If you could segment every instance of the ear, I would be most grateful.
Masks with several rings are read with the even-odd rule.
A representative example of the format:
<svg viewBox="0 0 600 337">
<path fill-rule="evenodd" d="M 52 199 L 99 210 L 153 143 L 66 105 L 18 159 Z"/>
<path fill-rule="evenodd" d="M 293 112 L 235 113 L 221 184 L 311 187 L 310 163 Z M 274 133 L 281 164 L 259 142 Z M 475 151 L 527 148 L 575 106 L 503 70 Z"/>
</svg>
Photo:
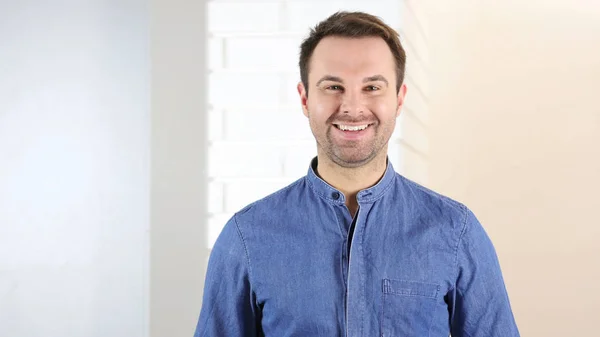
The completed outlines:
<svg viewBox="0 0 600 337">
<path fill-rule="evenodd" d="M 297 90 L 299 94 L 303 111 L 303 114 L 307 117 L 308 117 L 307 100 L 307 94 L 306 89 L 301 81 L 297 85 Z"/>
<path fill-rule="evenodd" d="M 406 84 L 403 83 L 400 88 L 397 98 L 397 108 L 396 117 L 398 117 L 400 115 L 402 107 L 403 107 L 407 91 L 407 87 Z"/>
</svg>

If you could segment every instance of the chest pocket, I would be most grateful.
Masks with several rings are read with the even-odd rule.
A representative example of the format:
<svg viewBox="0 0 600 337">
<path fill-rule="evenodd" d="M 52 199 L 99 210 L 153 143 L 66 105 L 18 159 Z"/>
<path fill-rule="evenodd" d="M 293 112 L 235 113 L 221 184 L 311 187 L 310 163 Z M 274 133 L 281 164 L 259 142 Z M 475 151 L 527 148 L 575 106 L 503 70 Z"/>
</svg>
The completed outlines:
<svg viewBox="0 0 600 337">
<path fill-rule="evenodd" d="M 440 286 L 436 284 L 411 281 L 383 279 L 383 303 L 381 325 L 381 333 L 382 337 L 421 337 L 428 336 L 437 299 L 440 290 Z"/>
</svg>

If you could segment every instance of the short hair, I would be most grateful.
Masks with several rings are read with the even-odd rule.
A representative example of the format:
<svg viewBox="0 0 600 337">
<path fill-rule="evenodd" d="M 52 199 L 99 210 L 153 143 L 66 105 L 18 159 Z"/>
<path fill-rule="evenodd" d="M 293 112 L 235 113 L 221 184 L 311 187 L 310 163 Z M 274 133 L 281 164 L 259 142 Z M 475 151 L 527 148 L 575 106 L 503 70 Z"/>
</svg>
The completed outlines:
<svg viewBox="0 0 600 337">
<path fill-rule="evenodd" d="M 301 80 L 308 94 L 308 81 L 309 65 L 311 57 L 318 43 L 324 38 L 328 36 L 346 37 L 350 38 L 371 37 L 380 37 L 386 42 L 390 49 L 395 60 L 396 72 L 396 91 L 399 92 L 400 87 L 404 80 L 406 59 L 405 51 L 400 42 L 399 35 L 395 30 L 386 24 L 379 18 L 373 15 L 362 12 L 356 12 L 338 11 L 319 23 L 311 29 L 308 37 L 301 42 L 299 63 Z"/>
</svg>

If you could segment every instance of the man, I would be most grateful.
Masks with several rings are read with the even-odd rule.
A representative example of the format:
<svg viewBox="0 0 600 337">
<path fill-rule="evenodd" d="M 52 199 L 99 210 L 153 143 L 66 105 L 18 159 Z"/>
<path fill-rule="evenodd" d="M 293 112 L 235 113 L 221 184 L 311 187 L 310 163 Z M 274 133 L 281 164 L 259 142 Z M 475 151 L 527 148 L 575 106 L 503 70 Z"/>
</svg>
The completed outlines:
<svg viewBox="0 0 600 337">
<path fill-rule="evenodd" d="M 396 32 L 375 17 L 361 12 L 338 12 L 316 26 L 301 46 L 300 60 L 301 82 L 297 85 L 302 107 L 317 143 L 317 157 L 313 159 L 306 176 L 283 189 L 242 209 L 229 220 L 216 242 L 208 265 L 203 304 L 195 336 L 357 336 L 448 337 L 510 337 L 519 336 L 493 245 L 473 213 L 463 205 L 420 186 L 396 173 L 387 158 L 387 145 L 404 102 L 407 90 L 404 80 L 405 54 Z"/>
</svg>

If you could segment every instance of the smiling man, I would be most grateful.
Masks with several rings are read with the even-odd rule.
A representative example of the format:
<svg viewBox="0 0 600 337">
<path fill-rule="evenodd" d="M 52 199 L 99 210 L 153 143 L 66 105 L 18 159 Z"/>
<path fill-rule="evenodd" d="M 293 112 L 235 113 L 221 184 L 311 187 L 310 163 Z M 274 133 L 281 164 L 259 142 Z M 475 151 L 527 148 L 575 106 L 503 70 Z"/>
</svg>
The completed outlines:
<svg viewBox="0 0 600 337">
<path fill-rule="evenodd" d="M 285 188 L 240 210 L 226 224 L 212 251 L 207 272 L 203 304 L 195 336 L 357 336 L 448 337 L 519 337 L 494 247 L 480 223 L 466 206 L 425 188 L 396 173 L 387 158 L 387 146 L 408 91 L 404 82 L 405 54 L 396 32 L 374 16 L 358 12 L 338 12 L 317 25 L 301 45 L 300 58 L 301 83 L 297 84 L 301 105 L 317 143 L 317 155 L 309 165 L 307 175 Z"/>
</svg>

